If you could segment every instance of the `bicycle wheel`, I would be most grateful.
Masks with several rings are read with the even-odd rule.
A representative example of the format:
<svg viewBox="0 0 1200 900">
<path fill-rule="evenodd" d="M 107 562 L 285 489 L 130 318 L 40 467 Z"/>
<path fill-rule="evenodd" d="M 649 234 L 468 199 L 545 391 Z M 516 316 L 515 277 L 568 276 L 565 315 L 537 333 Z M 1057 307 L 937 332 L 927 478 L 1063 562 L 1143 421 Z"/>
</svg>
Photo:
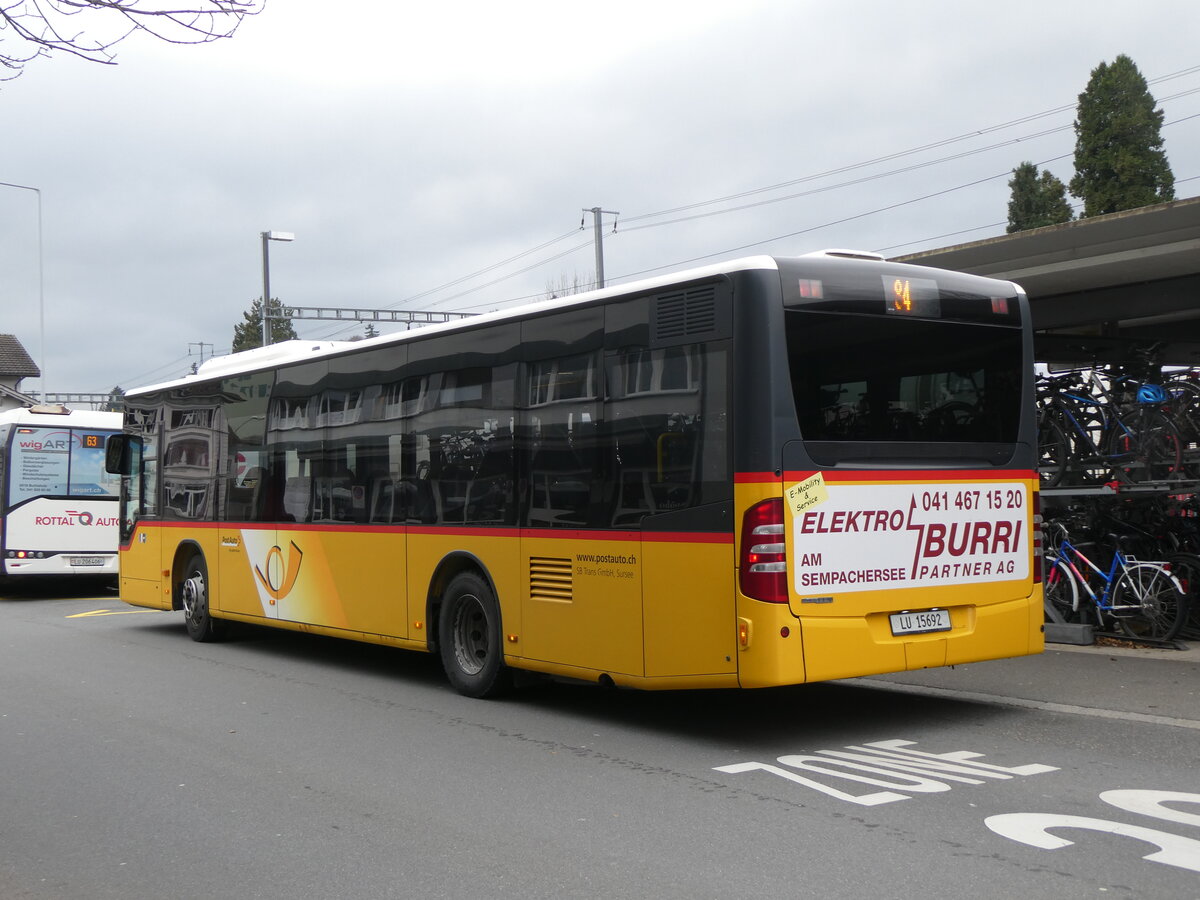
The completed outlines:
<svg viewBox="0 0 1200 900">
<path fill-rule="evenodd" d="M 1187 599 L 1178 582 L 1164 565 L 1153 563 L 1133 563 L 1121 574 L 1114 590 L 1112 616 L 1119 631 L 1130 637 L 1149 640 L 1169 640 L 1175 637 L 1186 621 L 1188 608 Z"/>
<path fill-rule="evenodd" d="M 1200 384 L 1188 378 L 1166 380 L 1163 385 L 1171 396 L 1171 408 L 1173 420 L 1181 435 L 1184 444 L 1185 456 L 1189 449 L 1196 449 L 1200 441 Z"/>
<path fill-rule="evenodd" d="M 1062 482 L 1066 473 L 1071 454 L 1070 442 L 1062 426 L 1053 418 L 1044 415 L 1038 426 L 1039 456 L 1038 468 L 1042 487 L 1054 487 Z"/>
<path fill-rule="evenodd" d="M 1045 607 L 1048 621 L 1056 621 L 1054 614 L 1058 615 L 1064 623 L 1078 622 L 1079 588 L 1075 577 L 1063 560 L 1057 557 L 1046 557 L 1045 562 L 1044 593 Z"/>
<path fill-rule="evenodd" d="M 1192 640 L 1200 638 L 1200 605 L 1195 602 L 1196 590 L 1200 588 L 1200 555 L 1187 552 L 1178 552 L 1170 555 L 1167 560 L 1172 573 L 1179 582 L 1187 598 L 1188 612 L 1184 623 L 1177 636 Z"/>
<path fill-rule="evenodd" d="M 1178 431 L 1165 414 L 1155 408 L 1140 408 L 1124 419 L 1115 422 L 1107 442 L 1106 451 L 1114 476 L 1127 483 L 1168 480 L 1180 476 L 1182 465 L 1182 440 Z"/>
</svg>

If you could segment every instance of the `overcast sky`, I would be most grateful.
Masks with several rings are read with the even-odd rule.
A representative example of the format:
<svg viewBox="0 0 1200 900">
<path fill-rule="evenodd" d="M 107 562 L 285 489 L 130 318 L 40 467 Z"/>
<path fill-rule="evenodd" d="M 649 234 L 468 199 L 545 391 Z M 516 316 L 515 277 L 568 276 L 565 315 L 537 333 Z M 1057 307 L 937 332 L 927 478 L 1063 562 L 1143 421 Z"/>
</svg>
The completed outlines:
<svg viewBox="0 0 1200 900">
<path fill-rule="evenodd" d="M 261 231 L 295 232 L 295 242 L 271 244 L 271 289 L 285 305 L 485 311 L 544 294 L 549 284 L 595 277 L 590 213 L 581 232 L 582 209 L 599 206 L 620 216 L 605 216 L 605 270 L 610 284 L 748 254 L 794 255 L 831 246 L 898 254 L 1002 235 L 1012 167 L 1028 159 L 1069 181 L 1072 170 L 1074 105 L 1094 66 L 1124 52 L 1136 61 L 1165 114 L 1164 140 L 1180 199 L 1200 195 L 1200 5 L 1193 0 L 1010 2 L 813 3 L 796 0 L 658 0 L 459 2 L 273 0 L 231 40 L 198 47 L 168 46 L 138 35 L 122 45 L 115 67 L 65 57 L 36 60 L 19 79 L 0 85 L 0 180 L 41 189 L 45 288 L 39 289 L 36 193 L 0 187 L 0 332 L 16 334 L 44 370 L 48 392 L 128 389 L 185 374 L 200 357 L 229 351 L 234 326 L 262 290 Z M 296 323 L 302 338 L 351 337 L 362 328 L 313 321 Z"/>
</svg>

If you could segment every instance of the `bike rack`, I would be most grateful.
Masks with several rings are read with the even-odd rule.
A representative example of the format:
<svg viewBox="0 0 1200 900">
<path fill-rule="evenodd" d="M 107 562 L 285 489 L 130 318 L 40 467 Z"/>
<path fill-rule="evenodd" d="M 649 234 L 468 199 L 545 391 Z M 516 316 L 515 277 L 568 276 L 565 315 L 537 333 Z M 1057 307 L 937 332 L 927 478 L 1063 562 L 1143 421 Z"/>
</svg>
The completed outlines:
<svg viewBox="0 0 1200 900">
<path fill-rule="evenodd" d="M 1151 481 L 1128 484 L 1114 481 L 1102 484 L 1040 488 L 1039 493 L 1044 506 L 1085 498 L 1110 498 L 1114 500 L 1125 498 L 1165 496 L 1200 493 L 1200 479 Z M 1058 612 L 1046 601 L 1045 606 L 1046 619 L 1044 635 L 1046 643 L 1053 643 L 1086 646 L 1093 645 L 1097 637 L 1107 637 L 1155 648 L 1183 650 L 1187 648 L 1186 644 L 1176 640 L 1166 641 L 1135 639 L 1127 636 L 1096 631 L 1092 624 L 1066 623 Z"/>
<path fill-rule="evenodd" d="M 1116 498 L 1139 495 L 1164 495 L 1200 493 L 1200 480 L 1190 479 L 1186 480 L 1150 481 L 1129 484 L 1110 482 L 1102 484 L 1041 488 L 1039 492 L 1042 500 L 1069 500 L 1082 497 L 1111 497 Z"/>
</svg>

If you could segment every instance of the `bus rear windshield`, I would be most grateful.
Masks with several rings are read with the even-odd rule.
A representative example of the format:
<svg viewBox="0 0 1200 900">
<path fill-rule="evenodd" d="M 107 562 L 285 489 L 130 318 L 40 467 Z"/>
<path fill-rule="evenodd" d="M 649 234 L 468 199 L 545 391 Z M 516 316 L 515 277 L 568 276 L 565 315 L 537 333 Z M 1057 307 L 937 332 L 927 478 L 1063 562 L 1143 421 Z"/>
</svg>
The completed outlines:
<svg viewBox="0 0 1200 900">
<path fill-rule="evenodd" d="M 902 459 L 980 457 L 999 465 L 1010 457 L 1019 431 L 1023 357 L 1021 328 L 1008 325 L 988 325 L 958 321 L 791 309 L 786 312 L 786 336 L 792 384 L 802 436 L 813 459 L 826 465 L 852 458 L 897 457 Z"/>
</svg>

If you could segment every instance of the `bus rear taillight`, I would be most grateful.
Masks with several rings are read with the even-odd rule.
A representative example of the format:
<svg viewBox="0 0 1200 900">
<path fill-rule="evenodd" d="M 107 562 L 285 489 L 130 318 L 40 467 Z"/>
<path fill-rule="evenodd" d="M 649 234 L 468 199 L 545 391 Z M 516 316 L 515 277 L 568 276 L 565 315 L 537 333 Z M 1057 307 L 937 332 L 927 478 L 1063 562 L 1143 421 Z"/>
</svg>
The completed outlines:
<svg viewBox="0 0 1200 900">
<path fill-rule="evenodd" d="M 754 599 L 776 603 L 788 603 L 788 594 L 784 510 L 782 498 L 775 498 L 755 504 L 744 513 L 740 552 L 740 587 L 743 594 Z"/>
</svg>

